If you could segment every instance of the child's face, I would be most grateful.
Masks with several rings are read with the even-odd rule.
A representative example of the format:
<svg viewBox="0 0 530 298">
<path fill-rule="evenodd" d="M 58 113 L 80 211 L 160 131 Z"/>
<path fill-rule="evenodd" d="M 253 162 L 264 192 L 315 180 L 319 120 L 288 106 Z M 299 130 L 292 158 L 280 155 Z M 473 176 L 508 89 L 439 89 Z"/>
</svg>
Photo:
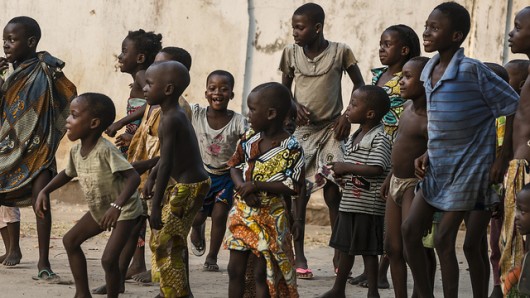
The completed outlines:
<svg viewBox="0 0 530 298">
<path fill-rule="evenodd" d="M 419 63 L 413 61 L 409 61 L 403 66 L 402 71 L 402 77 L 399 82 L 400 88 L 401 97 L 405 99 L 415 99 L 419 97 L 424 94 L 424 88 L 422 83 L 420 80 L 421 71 Z"/>
<path fill-rule="evenodd" d="M 516 199 L 516 207 L 515 224 L 520 234 L 525 235 L 530 234 L 530 191 L 523 190 L 517 194 Z"/>
<path fill-rule="evenodd" d="M 146 100 L 149 105 L 158 105 L 165 96 L 165 90 L 167 86 L 165 82 L 161 76 L 161 71 L 155 67 L 152 66 L 147 69 L 145 73 L 145 77 L 146 83 L 143 89 Z"/>
<path fill-rule="evenodd" d="M 287 115 L 287 116 L 284 122 L 284 126 L 286 130 L 287 131 L 291 134 L 293 134 L 295 132 L 296 128 L 296 120 L 297 116 L 296 109 L 294 106 Z"/>
<path fill-rule="evenodd" d="M 232 91 L 232 87 L 230 81 L 226 76 L 220 75 L 211 75 L 208 80 L 205 93 L 205 97 L 208 101 L 209 105 L 213 110 L 220 111 L 227 110 L 228 105 L 229 101 L 233 98 L 234 94 Z"/>
<path fill-rule="evenodd" d="M 523 53 L 530 54 L 530 8 L 525 8 L 518 13 L 515 18 L 514 23 L 514 27 L 510 33 L 508 41 L 511 48 L 511 53 Z"/>
<path fill-rule="evenodd" d="M 348 106 L 346 112 L 346 117 L 350 123 L 357 123 L 362 124 L 366 122 L 369 109 L 364 99 L 365 95 L 362 91 L 356 90 L 352 95 Z"/>
<path fill-rule="evenodd" d="M 11 63 L 18 62 L 22 62 L 27 59 L 31 55 L 35 48 L 32 45 L 34 37 L 28 38 L 25 31 L 23 25 L 14 23 L 10 23 L 5 26 L 3 33 L 3 47 L 6 59 Z"/>
<path fill-rule="evenodd" d="M 305 15 L 298 15 L 294 14 L 292 18 L 293 37 L 296 44 L 302 47 L 312 43 L 318 36 L 316 25 L 312 23 L 312 21 Z"/>
<path fill-rule="evenodd" d="M 404 57 L 404 47 L 402 43 L 399 39 L 399 35 L 397 32 L 390 30 L 385 30 L 381 36 L 379 47 L 379 57 L 381 64 L 386 65 L 393 65 L 400 62 Z"/>
<path fill-rule="evenodd" d="M 66 120 L 66 128 L 67 130 L 66 135 L 70 141 L 75 141 L 81 139 L 85 137 L 90 133 L 93 117 L 90 112 L 87 102 L 81 97 L 77 97 L 70 103 L 70 114 Z"/>
<path fill-rule="evenodd" d="M 118 57 L 119 66 L 121 72 L 128 73 L 133 73 L 138 66 L 139 62 L 139 54 L 133 41 L 127 38 L 125 38 L 122 43 L 122 51 Z"/>
<path fill-rule="evenodd" d="M 268 123 L 268 106 L 259 103 L 259 92 L 251 92 L 248 97 L 247 105 L 248 107 L 248 117 L 250 125 L 254 131 L 258 132 L 262 131 L 267 127 Z"/>
<path fill-rule="evenodd" d="M 436 9 L 431 12 L 425 24 L 425 28 L 423 34 L 424 43 L 423 41 L 424 50 L 427 52 L 441 51 L 449 48 L 454 46 L 453 35 L 454 35 L 449 18 L 440 11 Z"/>
</svg>

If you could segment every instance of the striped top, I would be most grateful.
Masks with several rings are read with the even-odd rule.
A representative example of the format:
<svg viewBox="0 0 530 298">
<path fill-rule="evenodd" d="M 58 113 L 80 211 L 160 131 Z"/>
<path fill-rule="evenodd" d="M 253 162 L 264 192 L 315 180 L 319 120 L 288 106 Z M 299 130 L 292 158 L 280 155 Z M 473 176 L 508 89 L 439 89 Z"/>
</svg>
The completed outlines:
<svg viewBox="0 0 530 298">
<path fill-rule="evenodd" d="M 439 61 L 439 54 L 435 55 L 424 68 L 420 79 L 424 82 L 427 101 L 428 133 L 428 149 L 429 163 L 424 180 L 421 185 L 425 199 L 431 205 L 441 210 L 452 211 L 482 210 L 498 201 L 498 197 L 489 185 L 489 172 L 495 157 L 496 135 L 495 118 L 515 114 L 518 102 L 518 97 L 514 90 L 502 79 L 495 74 L 479 61 L 465 57 L 463 47 L 454 54 L 442 77 L 433 87 L 431 83 L 431 73 Z"/>
<path fill-rule="evenodd" d="M 343 195 L 340 203 L 339 210 L 345 212 L 361 213 L 373 215 L 384 216 L 385 212 L 385 202 L 379 197 L 380 188 L 391 167 L 391 150 L 392 142 L 390 136 L 385 133 L 383 124 L 379 124 L 366 133 L 359 143 L 353 146 L 353 142 L 361 130 L 360 129 L 349 138 L 345 146 L 344 161 L 349 163 L 383 167 L 384 172 L 381 175 L 372 177 L 363 177 L 356 175 L 345 175 L 346 183 L 343 190 Z"/>
</svg>

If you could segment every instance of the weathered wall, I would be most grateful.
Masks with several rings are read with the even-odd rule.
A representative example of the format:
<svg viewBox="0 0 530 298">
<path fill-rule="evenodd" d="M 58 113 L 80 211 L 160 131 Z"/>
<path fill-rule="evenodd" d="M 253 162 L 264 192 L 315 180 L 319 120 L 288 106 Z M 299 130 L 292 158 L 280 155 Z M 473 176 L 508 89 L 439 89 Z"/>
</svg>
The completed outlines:
<svg viewBox="0 0 530 298">
<path fill-rule="evenodd" d="M 194 59 L 191 72 L 192 82 L 184 94 L 190 102 L 207 104 L 203 97 L 206 74 L 215 69 L 226 69 L 236 76 L 235 97 L 231 105 L 234 110 L 241 111 L 242 98 L 253 86 L 266 81 L 279 81 L 281 76 L 277 68 L 282 49 L 287 44 L 292 43 L 291 16 L 296 7 L 308 1 L 264 0 L 202 0 L 186 1 L 164 0 L 118 0 L 114 1 L 96 0 L 89 1 L 73 0 L 19 0 L 0 2 L 0 24 L 4 24 L 14 16 L 27 15 L 36 19 L 42 27 L 43 36 L 38 49 L 49 51 L 66 62 L 65 73 L 78 87 L 79 92 L 93 91 L 106 93 L 116 102 L 119 116 L 123 116 L 131 77 L 118 71 L 116 57 L 120 53 L 121 43 L 128 30 L 144 29 L 162 33 L 164 46 L 179 46 L 188 50 Z M 394 24 L 403 23 L 412 27 L 421 36 L 426 17 L 440 1 L 429 0 L 418 1 L 319 0 L 326 12 L 325 35 L 329 40 L 345 42 L 350 45 L 359 61 L 359 65 L 366 82 L 370 80 L 369 69 L 380 65 L 377 53 L 380 35 L 385 28 Z M 492 0 L 457 0 L 471 11 L 472 19 L 472 30 L 464 45 L 468 55 L 486 61 L 501 63 L 508 1 Z M 64 156 L 71 144 L 66 139 L 58 155 L 59 168 L 64 167 Z M 514 0 L 511 25 L 516 12 L 528 4 L 526 0 Z M 347 102 L 353 85 L 344 77 L 343 98 Z M 252 36 L 251 45 L 247 50 L 247 38 L 249 29 L 256 30 Z M 249 28 L 249 14 L 253 17 L 253 26 Z M 524 56 L 509 55 L 510 59 Z"/>
</svg>

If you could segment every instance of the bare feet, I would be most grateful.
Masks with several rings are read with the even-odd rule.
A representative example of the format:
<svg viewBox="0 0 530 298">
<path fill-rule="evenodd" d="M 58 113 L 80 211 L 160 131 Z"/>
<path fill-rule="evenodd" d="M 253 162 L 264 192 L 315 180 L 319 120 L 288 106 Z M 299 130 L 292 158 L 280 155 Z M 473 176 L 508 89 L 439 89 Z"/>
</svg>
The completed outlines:
<svg viewBox="0 0 530 298">
<path fill-rule="evenodd" d="M 138 282 L 143 283 L 151 283 L 152 281 L 151 270 L 149 270 L 132 276 L 132 279 Z"/>
<path fill-rule="evenodd" d="M 91 293 L 97 295 L 106 295 L 107 293 L 106 285 L 102 285 L 104 286 L 101 286 L 92 290 Z M 124 283 L 120 286 L 119 293 L 124 293 L 125 289 Z"/>
<path fill-rule="evenodd" d="M 144 263 L 144 266 L 132 266 L 135 264 L 131 264 L 131 265 L 128 269 L 125 278 L 127 280 L 134 279 L 134 276 L 143 273 L 147 271 L 147 270 Z"/>
<path fill-rule="evenodd" d="M 365 273 L 363 273 L 359 275 L 348 280 L 348 283 L 354 285 L 356 285 L 360 283 L 368 281 Z"/>
<path fill-rule="evenodd" d="M 13 252 L 6 256 L 4 260 L 2 262 L 3 265 L 8 266 L 14 266 L 20 263 L 20 261 L 22 257 L 21 251 L 19 250 L 14 252 Z"/>
<path fill-rule="evenodd" d="M 319 298 L 345 298 L 345 294 L 344 292 L 339 294 L 340 293 L 335 293 L 337 292 L 333 289 L 331 289 L 331 290 L 319 296 Z"/>
</svg>

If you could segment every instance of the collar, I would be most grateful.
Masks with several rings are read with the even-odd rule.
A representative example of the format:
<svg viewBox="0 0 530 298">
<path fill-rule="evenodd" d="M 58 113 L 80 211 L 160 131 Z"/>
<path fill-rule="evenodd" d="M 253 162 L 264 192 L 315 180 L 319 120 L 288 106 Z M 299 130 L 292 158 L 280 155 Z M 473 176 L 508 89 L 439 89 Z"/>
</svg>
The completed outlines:
<svg viewBox="0 0 530 298">
<path fill-rule="evenodd" d="M 375 126 L 369 131 L 365 134 L 361 140 L 356 146 L 357 147 L 361 148 L 370 149 L 375 138 L 379 133 L 384 132 L 383 124 L 379 123 L 379 124 Z M 356 136 L 360 133 L 361 129 L 360 127 L 351 137 L 351 140 L 355 139 Z"/>
<path fill-rule="evenodd" d="M 459 48 L 455 53 L 452 58 L 443 75 L 439 82 L 447 80 L 456 79 L 458 72 L 460 63 L 465 57 L 464 52 L 464 48 Z M 420 79 L 421 81 L 426 82 L 430 80 L 430 76 L 434 67 L 439 63 L 440 58 L 439 54 L 437 54 L 431 58 L 426 65 L 423 70 Z"/>
</svg>

